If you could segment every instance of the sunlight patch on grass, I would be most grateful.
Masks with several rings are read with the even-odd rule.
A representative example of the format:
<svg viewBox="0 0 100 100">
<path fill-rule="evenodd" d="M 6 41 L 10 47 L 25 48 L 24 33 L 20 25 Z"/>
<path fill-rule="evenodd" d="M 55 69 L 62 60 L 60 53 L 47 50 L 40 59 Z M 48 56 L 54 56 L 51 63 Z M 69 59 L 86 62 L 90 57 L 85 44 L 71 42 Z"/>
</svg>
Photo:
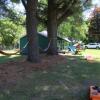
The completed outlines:
<svg viewBox="0 0 100 100">
<path fill-rule="evenodd" d="M 4 63 L 10 61 L 16 61 L 16 60 L 21 58 L 21 55 L 19 54 L 8 56 L 1 54 L 0 55 L 0 63 Z M 17 51 L 15 50 L 4 50 L 4 52 L 11 53 L 13 53 Z"/>
<path fill-rule="evenodd" d="M 100 48 L 99 50 L 93 49 L 86 49 L 86 50 L 81 52 L 81 55 L 85 57 L 86 56 L 92 56 L 94 60 L 100 62 Z"/>
</svg>

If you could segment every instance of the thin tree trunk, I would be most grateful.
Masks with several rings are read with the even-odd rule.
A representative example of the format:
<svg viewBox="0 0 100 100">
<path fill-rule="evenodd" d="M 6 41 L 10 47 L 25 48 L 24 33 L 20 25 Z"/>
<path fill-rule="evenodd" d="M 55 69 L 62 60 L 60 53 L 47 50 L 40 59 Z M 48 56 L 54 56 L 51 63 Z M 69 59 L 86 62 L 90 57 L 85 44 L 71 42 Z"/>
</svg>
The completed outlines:
<svg viewBox="0 0 100 100">
<path fill-rule="evenodd" d="M 47 53 L 53 55 L 57 55 L 58 54 L 57 51 L 57 16 L 54 4 L 55 0 L 48 0 L 48 26 L 47 24 L 48 37 L 50 44 L 50 46 Z"/>
<path fill-rule="evenodd" d="M 36 62 L 34 63 L 39 62 L 39 51 L 38 44 L 37 29 L 37 21 L 36 16 L 37 6 L 38 0 L 27 0 L 26 16 L 26 27 L 27 31 L 28 43 L 29 41 L 28 46 L 28 55 L 27 60 L 31 62 Z"/>
</svg>

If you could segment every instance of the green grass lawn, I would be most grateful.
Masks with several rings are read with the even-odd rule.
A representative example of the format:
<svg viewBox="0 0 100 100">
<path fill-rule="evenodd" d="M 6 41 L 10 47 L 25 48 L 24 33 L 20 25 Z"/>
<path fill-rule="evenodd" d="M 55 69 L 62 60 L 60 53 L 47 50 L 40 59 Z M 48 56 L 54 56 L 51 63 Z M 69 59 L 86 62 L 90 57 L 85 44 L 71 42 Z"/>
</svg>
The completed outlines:
<svg viewBox="0 0 100 100">
<path fill-rule="evenodd" d="M 0 56 L 0 64 L 3 63 L 10 61 L 15 61 L 20 59 L 22 57 L 20 55 L 16 55 L 8 56 L 2 56 L 4 55 Z"/>
<path fill-rule="evenodd" d="M 100 48 L 99 50 L 93 49 L 87 49 L 81 53 L 84 57 L 86 55 L 90 55 L 95 59 L 93 60 L 100 61 Z"/>
<path fill-rule="evenodd" d="M 62 64 L 57 64 L 53 66 L 50 66 L 53 68 L 46 70 L 42 70 L 34 71 L 28 75 L 22 80 L 17 81 L 17 83 L 12 87 L 14 88 L 5 88 L 0 90 L 0 100 L 89 100 L 88 97 L 88 90 L 90 85 L 96 85 L 100 86 L 100 50 L 87 50 L 84 52 L 82 52 L 82 56 L 65 56 L 66 62 Z M 91 63 L 83 59 L 83 55 L 88 53 L 91 54 L 97 58 L 99 59 L 95 59 L 95 61 Z"/>
<path fill-rule="evenodd" d="M 23 57 L 19 54 L 8 56 L 7 56 L 0 54 L 0 64 L 3 63 L 10 61 L 16 61 L 22 58 Z M 13 52 L 17 52 L 14 50 L 7 50 L 4 52 L 12 53 Z"/>
</svg>

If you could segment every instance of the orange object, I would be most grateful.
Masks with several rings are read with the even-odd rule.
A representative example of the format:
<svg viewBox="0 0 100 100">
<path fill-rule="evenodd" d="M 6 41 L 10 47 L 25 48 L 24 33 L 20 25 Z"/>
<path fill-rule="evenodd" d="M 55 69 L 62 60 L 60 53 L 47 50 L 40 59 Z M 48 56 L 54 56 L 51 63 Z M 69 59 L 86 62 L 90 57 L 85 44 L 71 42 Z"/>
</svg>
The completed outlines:
<svg viewBox="0 0 100 100">
<path fill-rule="evenodd" d="M 90 100 L 100 100 L 100 87 L 96 86 L 90 86 Z"/>
</svg>

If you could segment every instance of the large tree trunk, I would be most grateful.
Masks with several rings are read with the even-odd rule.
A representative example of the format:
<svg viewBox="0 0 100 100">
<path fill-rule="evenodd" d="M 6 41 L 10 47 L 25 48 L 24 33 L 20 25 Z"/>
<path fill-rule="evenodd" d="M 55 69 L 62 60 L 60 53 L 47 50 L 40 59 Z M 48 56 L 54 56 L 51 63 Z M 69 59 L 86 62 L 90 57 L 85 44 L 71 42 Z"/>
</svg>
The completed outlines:
<svg viewBox="0 0 100 100">
<path fill-rule="evenodd" d="M 57 16 L 54 4 L 55 2 L 55 0 L 48 0 L 48 24 L 47 29 L 48 33 L 48 37 L 50 44 L 50 46 L 48 50 L 48 54 L 55 55 L 59 54 L 57 52 Z"/>
<path fill-rule="evenodd" d="M 37 6 L 38 0 L 27 0 L 26 15 L 26 27 L 27 31 L 28 43 L 29 41 L 28 46 L 28 55 L 27 60 L 31 62 L 36 62 L 34 63 L 39 62 L 39 51 L 38 44 L 37 29 L 37 21 L 36 16 Z"/>
</svg>

